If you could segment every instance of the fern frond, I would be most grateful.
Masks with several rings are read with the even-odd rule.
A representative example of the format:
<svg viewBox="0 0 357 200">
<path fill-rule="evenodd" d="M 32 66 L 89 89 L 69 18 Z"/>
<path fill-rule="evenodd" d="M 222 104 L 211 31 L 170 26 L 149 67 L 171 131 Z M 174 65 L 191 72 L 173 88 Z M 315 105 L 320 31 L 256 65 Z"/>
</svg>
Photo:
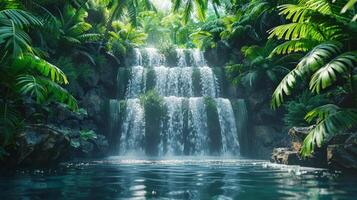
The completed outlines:
<svg viewBox="0 0 357 200">
<path fill-rule="evenodd" d="M 32 14 L 26 11 L 18 9 L 8 9 L 4 10 L 0 10 L 0 19 L 5 19 L 10 21 L 11 20 L 15 25 L 21 27 L 19 28 L 27 27 L 31 25 L 38 26 L 42 26 L 43 24 L 41 20 Z"/>
<path fill-rule="evenodd" d="M 54 100 L 62 103 L 66 104 L 70 110 L 75 111 L 79 110 L 78 109 L 78 107 L 76 99 L 66 90 L 56 83 L 48 79 L 44 78 L 40 78 L 40 81 L 42 85 L 46 87 L 49 97 L 54 97 Z"/>
<path fill-rule="evenodd" d="M 12 56 L 15 57 L 22 54 L 25 50 L 31 51 L 31 45 L 30 47 L 31 40 L 30 36 L 19 27 L 15 25 L 16 24 L 12 21 L 8 21 L 1 26 L 0 27 L 0 45 L 4 45 L 4 49 L 8 51 L 12 51 Z"/>
<path fill-rule="evenodd" d="M 309 112 L 305 117 L 305 121 L 311 122 L 314 120 L 318 120 L 316 126 L 310 130 L 309 134 L 305 139 L 303 145 L 301 149 L 301 154 L 305 157 L 311 156 L 314 151 L 315 146 L 320 147 L 323 143 L 326 137 L 332 136 L 347 130 L 357 125 L 357 109 L 349 109 L 341 108 L 335 105 L 331 104 L 327 104 L 316 108 Z"/>
<path fill-rule="evenodd" d="M 295 86 L 297 82 L 298 78 L 303 77 L 307 74 L 313 73 L 325 64 L 326 60 L 330 59 L 341 51 L 342 45 L 336 42 L 326 42 L 317 46 L 313 49 L 305 56 L 300 60 L 295 69 L 294 69 L 286 75 L 277 87 L 274 92 L 272 98 L 272 108 L 277 108 L 283 103 L 284 99 L 284 95 L 290 96 L 291 91 Z"/>
<path fill-rule="evenodd" d="M 326 38 L 325 37 L 317 25 L 313 23 L 309 22 L 292 22 L 294 23 L 280 25 L 268 31 L 270 35 L 269 34 L 269 39 L 273 38 L 275 36 L 279 39 L 291 40 L 303 38 L 310 38 L 315 40 L 322 41 Z"/>
<path fill-rule="evenodd" d="M 343 8 L 342 7 L 341 13 L 343 13 L 348 12 L 346 11 L 353 8 L 353 7 L 357 2 L 357 0 L 349 0 Z"/>
<path fill-rule="evenodd" d="M 46 77 L 49 77 L 51 80 L 56 82 L 60 84 L 67 84 L 69 83 L 66 76 L 63 72 L 62 70 L 48 62 L 36 56 L 29 55 L 25 55 L 23 56 L 18 58 L 14 61 L 13 66 L 15 68 L 19 70 L 28 70 L 30 69 L 35 71 Z"/>
<path fill-rule="evenodd" d="M 279 55 L 283 54 L 287 54 L 295 52 L 305 52 L 309 51 L 319 44 L 319 41 L 314 40 L 310 39 L 298 39 L 294 40 L 286 41 L 285 42 L 275 47 L 273 51 L 271 52 L 271 56 L 275 54 Z"/>
<path fill-rule="evenodd" d="M 36 102 L 40 103 L 44 102 L 47 97 L 47 92 L 45 87 L 41 84 L 39 80 L 37 80 L 34 76 L 30 75 L 20 75 L 17 79 L 17 86 L 19 86 L 19 92 L 23 95 L 28 95 L 31 97 L 35 97 L 36 101 Z"/>
<path fill-rule="evenodd" d="M 320 91 L 330 86 L 337 80 L 337 76 L 340 75 L 345 75 L 349 72 L 350 72 L 357 62 L 357 52 L 348 52 L 341 55 L 340 55 L 332 60 L 323 67 L 318 70 L 312 77 L 310 83 L 310 88 L 313 92 L 320 93 Z"/>
</svg>

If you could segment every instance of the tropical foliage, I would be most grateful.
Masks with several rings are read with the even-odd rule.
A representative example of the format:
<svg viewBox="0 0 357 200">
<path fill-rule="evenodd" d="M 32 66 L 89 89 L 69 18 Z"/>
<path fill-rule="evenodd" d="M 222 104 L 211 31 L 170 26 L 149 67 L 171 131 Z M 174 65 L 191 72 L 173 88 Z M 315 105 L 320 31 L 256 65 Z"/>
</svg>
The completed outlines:
<svg viewBox="0 0 357 200">
<path fill-rule="evenodd" d="M 354 127 L 357 121 L 355 106 L 349 107 L 356 104 L 355 99 L 356 91 L 354 87 L 355 77 L 354 69 L 357 63 L 356 40 L 355 11 L 346 12 L 348 8 L 352 8 L 355 2 L 351 1 L 343 3 L 343 1 L 329 2 L 331 1 L 316 1 L 304 0 L 294 4 L 285 4 L 279 7 L 280 14 L 286 16 L 287 22 L 270 30 L 270 38 L 284 39 L 285 41 L 275 48 L 272 54 L 288 54 L 294 52 L 299 52 L 306 53 L 304 57 L 300 59 L 296 67 L 285 76 L 277 87 L 273 95 L 272 105 L 274 109 L 283 103 L 285 96 L 292 95 L 297 87 L 307 81 L 309 90 L 314 94 L 327 93 L 337 93 L 337 89 L 345 91 L 345 97 L 350 96 L 354 97 L 348 102 L 334 102 L 337 104 L 329 104 L 318 107 L 309 112 L 305 118 L 308 123 L 316 122 L 316 126 L 311 131 L 305 140 L 301 152 L 305 156 L 309 156 L 313 151 L 315 146 L 321 147 L 324 141 L 331 136 Z"/>
<path fill-rule="evenodd" d="M 357 97 L 356 92 L 357 76 L 356 72 L 357 60 L 357 11 L 356 0 L 329 1 L 325 0 L 239 0 L 172 0 L 171 10 L 158 10 L 152 0 L 69 0 L 37 1 L 3 0 L 0 4 L 0 155 L 7 155 L 7 150 L 16 146 L 16 138 L 23 128 L 32 124 L 42 110 L 51 110 L 55 104 L 60 104 L 75 112 L 79 110 L 76 98 L 80 101 L 83 97 L 77 89 L 80 82 L 91 82 L 90 77 L 100 71 L 105 71 L 113 59 L 117 65 L 124 65 L 126 56 L 134 47 L 160 45 L 160 49 L 187 48 L 200 48 L 208 52 L 226 50 L 227 58 L 219 57 L 226 66 L 226 73 L 232 82 L 243 90 L 263 94 L 264 103 L 268 106 L 272 94 L 271 108 L 277 109 L 287 101 L 281 112 L 285 113 L 284 121 L 287 126 L 300 125 L 314 125 L 301 150 L 303 156 L 310 156 L 316 147 L 320 147 L 328 138 L 343 131 L 354 130 L 357 123 Z M 84 137 L 91 138 L 92 134 L 89 130 L 82 133 Z"/>
</svg>

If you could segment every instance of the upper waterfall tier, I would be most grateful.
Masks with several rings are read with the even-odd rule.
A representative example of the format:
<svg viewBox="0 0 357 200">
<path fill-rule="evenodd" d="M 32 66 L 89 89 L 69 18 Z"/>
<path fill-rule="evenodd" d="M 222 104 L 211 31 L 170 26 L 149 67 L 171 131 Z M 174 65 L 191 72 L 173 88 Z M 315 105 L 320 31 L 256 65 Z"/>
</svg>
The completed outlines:
<svg viewBox="0 0 357 200">
<path fill-rule="evenodd" d="M 203 52 L 198 49 L 177 49 L 173 52 L 167 52 L 166 58 L 165 55 L 161 53 L 158 49 L 154 48 L 144 48 L 140 49 L 135 47 L 133 50 L 133 58 L 134 58 L 130 64 L 132 66 L 155 67 L 161 66 L 180 67 L 200 67 L 207 66 L 204 56 Z"/>
<path fill-rule="evenodd" d="M 169 57 L 175 57 L 173 66 L 167 67 L 168 60 L 158 49 L 152 48 L 145 48 L 141 49 L 135 48 L 133 51 L 133 66 L 125 69 L 130 70 L 129 80 L 123 84 L 127 85 L 125 89 L 125 99 L 132 98 L 136 98 L 150 90 L 155 89 L 157 93 L 161 96 L 194 97 L 198 97 L 202 96 L 207 97 L 220 97 L 220 84 L 213 68 L 207 67 L 203 52 L 197 49 L 176 49 L 173 55 L 166 55 Z M 118 88 L 123 88 L 120 79 L 122 79 L 121 70 L 118 70 Z"/>
<path fill-rule="evenodd" d="M 130 79 L 128 81 L 126 91 L 126 98 L 136 98 L 148 91 L 154 88 L 160 96 L 170 96 L 191 97 L 195 96 L 214 97 L 220 96 L 220 84 L 212 68 L 206 67 L 193 68 L 189 67 L 176 67 L 168 68 L 163 66 L 155 67 L 148 69 L 141 66 L 130 67 L 131 73 Z M 118 80 L 122 76 L 118 73 Z M 118 81 L 119 85 L 123 83 Z"/>
</svg>

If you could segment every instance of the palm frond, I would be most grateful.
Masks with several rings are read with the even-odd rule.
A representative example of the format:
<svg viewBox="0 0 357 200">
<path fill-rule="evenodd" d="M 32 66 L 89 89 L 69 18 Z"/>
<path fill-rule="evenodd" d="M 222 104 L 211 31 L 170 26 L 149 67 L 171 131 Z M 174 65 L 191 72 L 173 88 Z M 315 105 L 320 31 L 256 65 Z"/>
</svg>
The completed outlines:
<svg viewBox="0 0 357 200">
<path fill-rule="evenodd" d="M 275 48 L 271 53 L 270 55 L 272 56 L 275 54 L 279 55 L 283 54 L 287 54 L 297 52 L 305 52 L 309 51 L 319 44 L 319 41 L 318 41 L 311 39 L 295 39 L 297 40 L 292 40 L 286 41 L 283 43 L 275 47 Z"/>
<path fill-rule="evenodd" d="M 40 78 L 41 84 L 45 86 L 47 90 L 49 97 L 53 97 L 55 101 L 57 101 L 66 104 L 70 110 L 75 111 L 79 110 L 78 109 L 78 107 L 76 99 L 66 90 L 56 83 L 48 79 L 44 78 Z"/>
<path fill-rule="evenodd" d="M 325 41 L 325 36 L 321 31 L 318 25 L 310 22 L 292 22 L 294 23 L 280 25 L 268 31 L 270 35 L 269 39 L 274 37 L 275 35 L 278 39 L 293 40 L 303 38 L 311 38 L 315 40 L 321 41 Z"/>
<path fill-rule="evenodd" d="M 21 27 L 21 28 L 30 26 L 31 25 L 38 26 L 42 26 L 42 24 L 43 24 L 41 20 L 32 14 L 26 11 L 18 9 L 8 9 L 4 10 L 0 10 L 0 19 L 3 19 L 10 20 L 17 26 Z"/>
<path fill-rule="evenodd" d="M 340 75 L 345 75 L 349 72 L 350 72 L 357 62 L 357 52 L 348 52 L 341 55 L 340 55 L 332 60 L 323 67 L 318 70 L 312 77 L 310 83 L 310 88 L 313 92 L 320 93 L 320 91 L 330 86 L 337 80 L 337 76 Z"/>
<path fill-rule="evenodd" d="M 326 60 L 330 59 L 341 51 L 342 45 L 336 42 L 326 42 L 317 46 L 313 49 L 305 56 L 300 60 L 295 69 L 294 69 L 286 75 L 277 87 L 274 92 L 272 98 L 272 108 L 277 108 L 283 103 L 284 99 L 284 95 L 290 96 L 291 91 L 296 85 L 298 78 L 304 77 L 307 74 L 313 73 L 325 64 Z"/>
<path fill-rule="evenodd" d="M 4 45 L 4 49 L 8 51 L 12 51 L 12 57 L 16 57 L 21 54 L 26 50 L 31 51 L 31 45 L 30 47 L 31 40 L 30 36 L 20 28 L 13 23 L 12 21 L 8 21 L 7 23 L 3 23 L 3 24 L 0 28 L 0 45 Z"/>
<path fill-rule="evenodd" d="M 77 103 L 74 97 L 66 91 L 66 90 L 56 83 L 47 78 L 32 76 L 34 75 L 22 74 L 17 79 L 17 85 L 21 94 L 24 95 L 28 95 L 35 98 L 37 103 L 42 103 L 53 98 L 53 100 L 66 104 L 69 108 L 74 111 L 78 109 Z"/>
<path fill-rule="evenodd" d="M 42 85 L 38 79 L 31 75 L 25 75 L 27 74 L 23 75 L 20 75 L 17 79 L 17 85 L 20 89 L 19 90 L 22 95 L 29 95 L 30 97 L 34 97 L 36 100 L 36 102 L 40 103 L 44 102 L 47 97 L 47 93 L 46 88 Z"/>
<path fill-rule="evenodd" d="M 46 77 L 49 77 L 51 80 L 56 82 L 60 84 L 67 84 L 69 83 L 66 76 L 63 72 L 62 70 L 48 62 L 36 56 L 28 55 L 24 55 L 24 56 L 17 58 L 14 62 L 12 66 L 18 70 L 33 70 L 37 72 Z"/>
<path fill-rule="evenodd" d="M 353 8 L 353 7 L 357 2 L 357 0 L 349 0 L 343 8 L 342 7 L 341 13 L 343 13 L 348 12 L 346 11 Z"/>
<path fill-rule="evenodd" d="M 314 151 L 315 146 L 320 147 L 323 143 L 326 138 L 327 137 L 338 134 L 351 128 L 357 124 L 357 109 L 351 109 L 341 108 L 333 104 L 327 104 L 316 108 L 311 111 L 304 117 L 307 122 L 311 122 L 314 120 L 318 120 L 316 126 L 312 128 L 307 136 L 304 141 L 303 145 L 301 149 L 301 154 L 306 157 L 310 156 Z"/>
</svg>

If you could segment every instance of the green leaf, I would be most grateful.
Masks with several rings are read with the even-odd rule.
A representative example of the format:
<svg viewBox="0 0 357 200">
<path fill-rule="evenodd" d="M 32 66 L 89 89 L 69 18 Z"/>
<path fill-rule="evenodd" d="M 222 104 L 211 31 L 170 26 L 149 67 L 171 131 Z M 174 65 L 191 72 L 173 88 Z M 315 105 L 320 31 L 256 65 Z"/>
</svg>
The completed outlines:
<svg viewBox="0 0 357 200">
<path fill-rule="evenodd" d="M 14 61 L 13 66 L 13 67 L 19 70 L 30 70 L 31 72 L 35 71 L 46 77 L 48 77 L 53 81 L 60 84 L 69 84 L 69 83 L 66 76 L 62 70 L 48 62 L 36 56 L 30 55 L 26 55 L 19 57 Z"/>
<path fill-rule="evenodd" d="M 323 66 L 324 66 L 326 61 L 330 59 L 341 51 L 342 45 L 337 42 L 326 42 L 317 46 L 313 49 L 305 56 L 301 59 L 296 68 L 287 74 L 280 83 L 275 90 L 272 97 L 272 108 L 277 108 L 283 103 L 284 99 L 284 95 L 290 95 L 293 88 L 294 89 L 297 83 L 297 80 L 302 78 L 309 74 L 313 73 Z"/>
<path fill-rule="evenodd" d="M 338 75 L 342 76 L 343 75 L 347 76 L 351 71 L 357 62 L 357 52 L 348 52 L 343 54 L 342 54 L 332 60 L 324 66 L 317 71 L 312 77 L 310 83 L 310 88 L 313 92 L 320 93 L 320 91 L 330 86 L 336 82 L 337 78 Z"/>
<path fill-rule="evenodd" d="M 311 129 L 308 135 L 305 139 L 301 150 L 301 154 L 305 157 L 311 156 L 314 150 L 315 146 L 320 147 L 326 139 L 327 137 L 335 135 L 348 130 L 357 125 L 357 110 L 355 109 L 341 108 L 335 105 L 331 104 L 327 104 L 316 108 L 311 111 L 305 116 L 305 121 L 312 122 L 313 120 L 317 120 L 316 126 Z"/>
<path fill-rule="evenodd" d="M 84 139 L 85 140 L 95 139 L 97 138 L 97 134 L 92 130 L 83 130 L 81 131 L 80 132 L 80 138 Z"/>
</svg>

